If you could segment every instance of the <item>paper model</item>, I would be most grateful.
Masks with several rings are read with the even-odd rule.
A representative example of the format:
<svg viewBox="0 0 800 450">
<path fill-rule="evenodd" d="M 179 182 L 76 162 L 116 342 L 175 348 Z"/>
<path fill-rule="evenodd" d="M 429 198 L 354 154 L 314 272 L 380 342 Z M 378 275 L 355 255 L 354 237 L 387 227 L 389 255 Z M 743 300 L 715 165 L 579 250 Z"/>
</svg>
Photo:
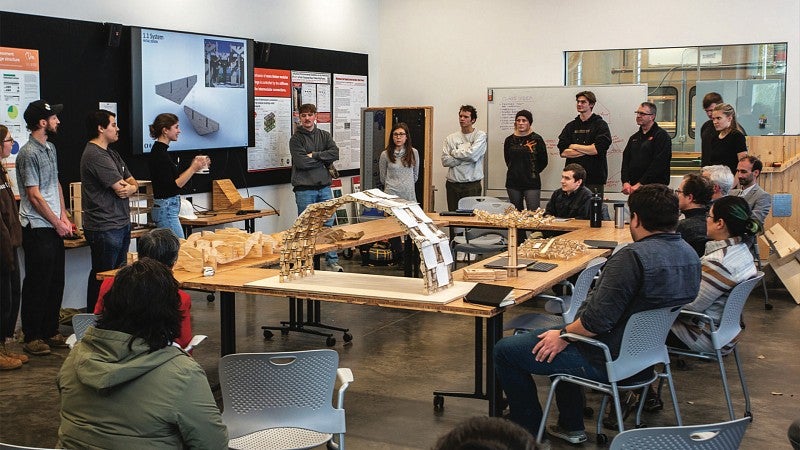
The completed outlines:
<svg viewBox="0 0 800 450">
<path fill-rule="evenodd" d="M 165 83 L 159 84 L 155 86 L 155 90 L 156 94 L 174 102 L 179 105 L 183 102 L 197 82 L 197 75 L 194 75 L 182 78 Z"/>
</svg>

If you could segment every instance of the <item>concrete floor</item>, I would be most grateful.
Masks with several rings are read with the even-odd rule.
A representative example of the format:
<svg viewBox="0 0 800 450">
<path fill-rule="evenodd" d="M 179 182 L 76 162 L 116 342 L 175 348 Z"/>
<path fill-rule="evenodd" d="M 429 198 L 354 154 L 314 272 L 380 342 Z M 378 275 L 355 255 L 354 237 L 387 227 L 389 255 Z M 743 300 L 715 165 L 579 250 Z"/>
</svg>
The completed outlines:
<svg viewBox="0 0 800 450">
<path fill-rule="evenodd" d="M 323 318 L 330 324 L 350 327 L 355 340 L 344 346 L 339 332 L 335 349 L 340 352 L 341 366 L 352 368 L 355 378 L 345 398 L 348 425 L 347 444 L 350 449 L 427 449 L 440 436 L 468 417 L 487 414 L 487 402 L 478 400 L 446 398 L 444 412 L 433 412 L 431 392 L 436 389 L 470 390 L 472 385 L 473 319 L 468 317 L 353 305 L 323 304 Z M 800 363 L 797 334 L 800 327 L 800 310 L 782 286 L 775 286 L 769 293 L 774 310 L 765 312 L 760 285 L 747 304 L 745 316 L 747 324 L 740 346 L 751 393 L 754 419 L 745 436 L 742 449 L 789 449 L 786 431 L 792 420 L 800 416 Z M 0 373 L 0 442 L 31 446 L 51 446 L 56 442 L 59 423 L 59 400 L 54 378 L 69 350 L 57 350 L 47 357 L 34 357 L 22 369 Z M 239 352 L 255 352 L 325 348 L 323 338 L 293 333 L 265 342 L 260 325 L 287 319 L 288 307 L 285 299 L 240 297 L 237 303 L 237 343 Z M 717 365 L 691 360 L 685 369 L 673 369 L 685 425 L 709 423 L 728 420 Z M 193 302 L 192 313 L 194 332 L 210 336 L 195 352 L 195 356 L 206 371 L 211 384 L 217 383 L 219 344 L 219 304 L 207 302 L 205 293 L 192 293 Z M 733 360 L 726 358 L 737 416 L 743 414 L 744 404 Z M 649 426 L 675 425 L 671 406 L 668 400 L 663 412 L 644 415 Z M 594 442 L 594 421 L 586 420 L 589 439 L 584 448 L 598 448 Z M 506 314 L 507 318 L 537 309 L 532 305 L 511 308 Z M 394 268 L 373 268 L 375 273 L 402 274 Z M 347 271 L 357 271 L 363 269 L 353 262 L 343 261 Z M 597 408 L 599 397 L 590 395 L 586 404 Z M 575 447 L 562 442 L 552 442 L 553 449 Z M 542 379 L 539 395 L 545 399 L 547 383 Z"/>
</svg>

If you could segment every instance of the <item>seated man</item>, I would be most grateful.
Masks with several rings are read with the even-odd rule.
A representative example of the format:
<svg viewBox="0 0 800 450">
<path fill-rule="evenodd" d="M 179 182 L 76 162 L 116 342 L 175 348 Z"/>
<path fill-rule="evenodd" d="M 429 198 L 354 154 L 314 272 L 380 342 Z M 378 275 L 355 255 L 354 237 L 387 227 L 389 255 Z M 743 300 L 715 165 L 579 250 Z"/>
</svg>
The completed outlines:
<svg viewBox="0 0 800 450">
<path fill-rule="evenodd" d="M 698 174 L 686 174 L 680 186 L 676 191 L 679 203 L 679 208 L 685 217 L 679 223 L 676 231 L 680 234 L 685 241 L 691 245 L 700 258 L 705 252 L 705 245 L 708 240 L 707 236 L 706 217 L 713 192 L 713 186 L 710 180 Z"/>
<path fill-rule="evenodd" d="M 512 420 L 535 434 L 543 417 L 535 383 L 531 375 L 550 375 L 558 373 L 570 373 L 604 382 L 608 381 L 602 352 L 598 348 L 578 342 L 570 343 L 559 336 L 566 332 L 592 337 L 608 345 L 612 357 L 617 357 L 626 323 L 634 313 L 663 307 L 684 305 L 693 300 L 698 293 L 701 271 L 699 259 L 692 249 L 675 231 L 679 214 L 677 197 L 666 185 L 649 184 L 630 194 L 628 201 L 631 214 L 630 231 L 633 241 L 608 259 L 594 289 L 579 310 L 576 320 L 562 329 L 543 329 L 504 338 L 495 346 L 494 357 L 498 378 L 507 396 Z M 560 383 L 556 391 L 556 401 L 559 411 L 558 425 L 550 426 L 550 434 L 572 443 L 586 441 L 583 418 L 584 399 L 582 387 L 569 383 Z M 647 370 L 631 378 L 640 379 L 649 374 Z"/>
<path fill-rule="evenodd" d="M 565 166 L 562 172 L 561 183 L 561 189 L 554 191 L 549 201 L 546 206 L 545 215 L 553 216 L 561 218 L 589 219 L 590 215 L 592 192 L 582 184 L 586 177 L 586 172 L 584 168 L 578 164 L 574 163 L 570 163 Z"/>
<path fill-rule="evenodd" d="M 137 243 L 138 257 L 155 259 L 171 269 L 177 260 L 180 247 L 179 240 L 171 230 L 166 228 L 157 228 L 139 238 Z M 179 289 L 181 320 L 180 332 L 175 341 L 182 348 L 186 348 L 192 338 L 191 317 L 191 297 L 185 292 Z M 93 313 L 99 315 L 103 313 L 104 297 L 111 289 L 115 278 L 106 278 L 101 285 L 97 301 Z"/>
<path fill-rule="evenodd" d="M 734 180 L 733 175 L 728 167 L 723 165 L 715 165 L 711 166 L 704 166 L 701 171 L 702 175 L 710 180 L 713 186 L 712 202 L 724 196 L 727 196 L 733 186 Z"/>
<path fill-rule="evenodd" d="M 751 208 L 753 217 L 763 224 L 771 209 L 771 195 L 758 185 L 757 179 L 761 172 L 763 165 L 759 158 L 752 156 L 745 156 L 739 160 L 737 167 L 738 188 L 731 190 L 729 195 L 743 197 Z"/>
</svg>

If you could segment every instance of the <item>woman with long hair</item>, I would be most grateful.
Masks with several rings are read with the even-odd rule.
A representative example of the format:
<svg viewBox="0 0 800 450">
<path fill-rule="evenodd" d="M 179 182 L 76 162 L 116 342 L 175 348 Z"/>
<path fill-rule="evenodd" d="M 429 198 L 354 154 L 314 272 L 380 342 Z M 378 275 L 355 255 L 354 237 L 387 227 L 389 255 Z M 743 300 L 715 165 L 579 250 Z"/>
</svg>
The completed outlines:
<svg viewBox="0 0 800 450">
<path fill-rule="evenodd" d="M 413 148 L 409 127 L 403 122 L 395 124 L 391 131 L 391 139 L 384 152 L 381 153 L 379 160 L 379 172 L 380 180 L 384 187 L 384 193 L 396 195 L 406 200 L 417 202 L 415 187 L 419 174 L 419 155 L 417 150 Z"/>
<path fill-rule="evenodd" d="M 183 238 L 184 234 L 178 216 L 180 209 L 181 198 L 179 194 L 181 189 L 195 173 L 208 168 L 210 161 L 209 157 L 204 155 L 198 155 L 193 158 L 189 167 L 182 172 L 179 172 L 178 164 L 174 162 L 167 152 L 170 143 L 177 141 L 181 132 L 178 117 L 171 113 L 160 113 L 154 120 L 153 124 L 149 125 L 149 131 L 151 136 L 155 141 L 151 149 L 149 160 L 149 164 L 154 194 L 154 206 L 152 214 L 157 228 L 170 228 L 179 238 Z"/>
<path fill-rule="evenodd" d="M 110 291 L 105 298 L 104 310 L 96 325 L 89 328 L 67 357 L 57 377 L 57 384 L 61 399 L 61 420 L 58 435 L 60 448 L 227 448 L 228 435 L 205 374 L 198 362 L 173 343 L 179 334 L 181 318 L 178 285 L 168 267 L 154 259 L 144 258 L 119 270 Z"/>
</svg>

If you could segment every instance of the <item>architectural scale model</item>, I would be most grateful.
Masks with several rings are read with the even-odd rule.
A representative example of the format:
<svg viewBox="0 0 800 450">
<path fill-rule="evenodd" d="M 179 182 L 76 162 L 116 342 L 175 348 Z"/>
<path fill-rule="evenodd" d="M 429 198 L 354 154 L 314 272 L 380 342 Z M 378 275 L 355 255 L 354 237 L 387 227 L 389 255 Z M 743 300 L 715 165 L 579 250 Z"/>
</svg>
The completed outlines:
<svg viewBox="0 0 800 450">
<path fill-rule="evenodd" d="M 475 216 L 489 223 L 509 228 L 539 228 L 543 225 L 548 225 L 552 223 L 554 219 L 552 216 L 544 217 L 544 210 L 540 208 L 535 211 L 531 211 L 527 210 L 519 211 L 513 207 L 509 207 L 503 214 L 495 214 L 476 209 L 474 212 Z"/>
<path fill-rule="evenodd" d="M 317 235 L 324 231 L 323 224 L 342 205 L 355 202 L 370 208 L 376 208 L 393 216 L 407 229 L 408 234 L 419 250 L 425 293 L 430 294 L 454 285 L 450 269 L 453 260 L 448 238 L 423 211 L 419 204 L 401 199 L 396 196 L 386 194 L 376 188 L 366 191 L 353 193 L 334 199 L 310 205 L 297 219 L 293 226 L 285 232 L 280 263 L 280 282 L 286 282 L 314 275 L 313 260 Z"/>
<path fill-rule="evenodd" d="M 219 123 L 197 111 L 187 106 L 184 106 L 184 113 L 189 118 L 192 125 L 197 134 L 202 136 L 219 131 Z"/>
<path fill-rule="evenodd" d="M 188 95 L 197 82 L 197 75 L 193 75 L 191 76 L 156 85 L 155 90 L 156 94 L 174 102 L 180 105 Z"/>
<path fill-rule="evenodd" d="M 529 239 L 519 246 L 518 251 L 519 256 L 527 258 L 540 259 L 558 259 L 567 260 L 586 252 L 588 248 L 584 243 L 568 239 L 555 237 L 550 239 Z"/>
<path fill-rule="evenodd" d="M 273 236 L 256 232 L 251 234 L 236 228 L 225 228 L 214 231 L 205 231 L 191 234 L 186 240 L 182 240 L 175 268 L 197 273 L 202 273 L 204 267 L 211 267 L 216 270 L 219 265 L 223 265 L 249 257 L 259 257 L 277 252 L 278 242 Z"/>
</svg>

